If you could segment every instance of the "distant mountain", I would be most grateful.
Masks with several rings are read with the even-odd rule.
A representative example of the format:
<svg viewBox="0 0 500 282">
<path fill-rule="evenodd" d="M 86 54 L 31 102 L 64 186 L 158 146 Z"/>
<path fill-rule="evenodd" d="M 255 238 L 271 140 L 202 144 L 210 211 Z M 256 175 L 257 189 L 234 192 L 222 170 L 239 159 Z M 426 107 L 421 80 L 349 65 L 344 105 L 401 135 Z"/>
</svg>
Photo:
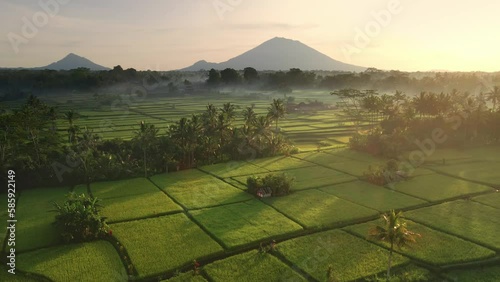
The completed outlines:
<svg viewBox="0 0 500 282">
<path fill-rule="evenodd" d="M 298 41 L 277 37 L 263 43 L 260 45 L 244 53 L 225 62 L 219 63 L 212 63 L 202 60 L 187 68 L 181 69 L 181 71 L 189 71 L 208 70 L 212 68 L 220 70 L 227 68 L 232 68 L 240 70 L 246 67 L 252 67 L 258 70 L 288 70 L 291 68 L 299 68 L 303 70 L 347 71 L 351 71 L 358 72 L 363 71 L 367 68 L 348 64 L 335 60 L 320 52 Z"/>
<path fill-rule="evenodd" d="M 58 61 L 43 67 L 39 67 L 34 69 L 39 69 L 62 70 L 67 70 L 79 68 L 88 68 L 93 71 L 109 70 L 111 69 L 97 64 L 85 58 L 72 53 L 71 53 L 62 59 Z"/>
</svg>

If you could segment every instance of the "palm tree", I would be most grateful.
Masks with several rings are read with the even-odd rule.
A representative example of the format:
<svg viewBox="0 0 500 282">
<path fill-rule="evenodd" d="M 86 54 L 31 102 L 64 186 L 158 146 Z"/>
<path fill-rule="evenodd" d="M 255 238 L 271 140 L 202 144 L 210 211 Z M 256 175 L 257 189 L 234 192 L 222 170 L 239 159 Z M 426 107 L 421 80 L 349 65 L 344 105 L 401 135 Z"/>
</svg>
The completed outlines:
<svg viewBox="0 0 500 282">
<path fill-rule="evenodd" d="M 143 153 L 143 155 L 144 177 L 148 178 L 147 173 L 147 152 L 150 151 L 152 146 L 154 146 L 157 140 L 157 134 L 159 130 L 154 127 L 156 126 L 152 125 L 147 125 L 143 120 L 140 125 L 140 130 L 136 131 L 135 134 L 134 141 L 138 143 Z"/>
<path fill-rule="evenodd" d="M 245 125 L 248 126 L 252 125 L 255 121 L 257 116 L 253 108 L 254 107 L 246 107 L 242 114 L 244 119 Z"/>
<path fill-rule="evenodd" d="M 419 237 L 422 235 L 408 230 L 407 227 L 406 221 L 401 211 L 397 212 L 392 210 L 388 213 L 382 215 L 383 222 L 383 226 L 376 226 L 369 230 L 368 238 L 370 238 L 389 243 L 390 245 L 390 251 L 388 260 L 387 279 L 390 280 L 390 272 L 392 264 L 392 258 L 395 244 L 398 248 L 402 248 L 410 243 L 416 242 L 415 237 Z"/>
<path fill-rule="evenodd" d="M 64 115 L 67 120 L 69 124 L 68 133 L 69 134 L 68 139 L 69 143 L 73 143 L 76 142 L 76 134 L 78 130 L 78 127 L 74 125 L 74 120 L 78 118 L 78 114 L 76 113 L 72 110 L 69 111 L 64 114 Z"/>
<path fill-rule="evenodd" d="M 271 105 L 268 110 L 269 110 L 268 116 L 273 120 L 276 122 L 276 132 L 278 131 L 278 127 L 279 119 L 285 117 L 286 111 L 286 109 L 282 99 L 273 99 L 273 103 Z"/>
<path fill-rule="evenodd" d="M 497 107 L 496 107 L 498 102 L 500 102 L 500 87 L 496 86 L 490 91 L 492 92 L 487 93 L 487 99 L 493 103 L 493 111 L 495 111 Z"/>
</svg>

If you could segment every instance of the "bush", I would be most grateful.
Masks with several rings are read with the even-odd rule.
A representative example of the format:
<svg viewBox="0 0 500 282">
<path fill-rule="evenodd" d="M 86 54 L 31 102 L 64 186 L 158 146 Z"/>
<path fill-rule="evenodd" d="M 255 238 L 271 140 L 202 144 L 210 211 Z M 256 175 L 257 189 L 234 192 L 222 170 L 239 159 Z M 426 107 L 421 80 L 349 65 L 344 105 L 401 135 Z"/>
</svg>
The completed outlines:
<svg viewBox="0 0 500 282">
<path fill-rule="evenodd" d="M 247 178 L 247 185 L 248 191 L 252 194 L 256 194 L 259 189 L 262 188 L 267 187 L 271 188 L 272 192 L 272 196 L 281 196 L 289 194 L 291 191 L 291 186 L 294 180 L 292 177 L 290 177 L 284 173 L 279 174 L 269 174 L 262 178 L 253 176 Z"/>
<path fill-rule="evenodd" d="M 79 195 L 72 193 L 68 194 L 65 202 L 62 206 L 56 203 L 54 203 L 57 212 L 55 225 L 60 229 L 61 235 L 64 242 L 83 242 L 96 240 L 107 235 L 109 228 L 105 222 L 105 218 L 100 216 L 99 211 L 98 199 L 89 197 L 83 194 Z"/>
<path fill-rule="evenodd" d="M 385 166 L 381 166 L 374 169 L 370 166 L 368 171 L 363 173 L 363 178 L 367 181 L 371 183 L 376 185 L 383 186 L 393 182 L 400 181 L 402 177 L 398 173 L 398 165 L 397 161 L 393 160 L 389 160 Z"/>
</svg>

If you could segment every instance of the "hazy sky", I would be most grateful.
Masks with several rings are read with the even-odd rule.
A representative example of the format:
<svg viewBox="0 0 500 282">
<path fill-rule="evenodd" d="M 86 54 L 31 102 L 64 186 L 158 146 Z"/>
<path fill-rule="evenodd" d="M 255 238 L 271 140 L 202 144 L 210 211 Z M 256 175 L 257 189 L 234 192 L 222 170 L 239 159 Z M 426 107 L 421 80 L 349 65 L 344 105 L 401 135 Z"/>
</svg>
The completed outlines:
<svg viewBox="0 0 500 282">
<path fill-rule="evenodd" d="M 46 65 L 60 59 L 70 52 L 83 56 L 99 64 L 110 67 L 120 64 L 124 68 L 133 67 L 137 69 L 167 70 L 186 67 L 201 59 L 213 62 L 225 61 L 277 36 L 298 40 L 337 60 L 362 66 L 384 69 L 415 70 L 500 71 L 500 1 L 486 0 L 465 1 L 455 0 L 398 0 L 181 0 L 109 0 L 105 1 L 89 0 L 0 0 L 0 66 L 11 67 L 16 66 L 29 67 Z M 39 3 L 53 3 L 45 10 Z M 375 19 L 380 10 L 386 16 Z M 30 24 L 39 30 L 34 32 L 29 28 Z"/>
</svg>

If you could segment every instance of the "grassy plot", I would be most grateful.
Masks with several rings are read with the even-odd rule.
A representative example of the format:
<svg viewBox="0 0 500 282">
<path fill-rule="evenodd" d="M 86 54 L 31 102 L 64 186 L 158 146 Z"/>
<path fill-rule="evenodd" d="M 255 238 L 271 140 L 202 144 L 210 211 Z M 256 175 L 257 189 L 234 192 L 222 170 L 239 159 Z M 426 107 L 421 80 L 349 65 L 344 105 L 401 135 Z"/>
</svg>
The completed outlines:
<svg viewBox="0 0 500 282">
<path fill-rule="evenodd" d="M 252 196 L 206 173 L 196 170 L 189 170 L 168 174 L 156 175 L 151 178 L 153 182 L 188 209 L 201 208 L 243 201 L 252 199 Z"/>
<path fill-rule="evenodd" d="M 467 269 L 455 270 L 444 275 L 452 281 L 457 282 L 467 282 L 471 281 L 484 282 L 498 282 L 500 275 L 500 266 L 491 266 L 487 267 L 483 267 L 471 269 Z"/>
<path fill-rule="evenodd" d="M 407 255 L 434 265 L 444 265 L 456 263 L 466 262 L 483 259 L 495 256 L 495 252 L 491 250 L 453 236 L 435 230 L 414 222 L 408 220 L 408 229 L 421 234 L 421 237 L 416 237 L 417 242 L 398 250 Z M 355 233 L 362 237 L 366 237 L 370 228 L 380 224 L 380 220 L 371 222 L 347 227 L 345 229 Z M 389 243 L 377 241 L 374 243 L 383 245 L 388 248 L 391 247 Z"/>
<path fill-rule="evenodd" d="M 144 178 L 135 178 L 126 180 L 107 182 L 91 183 L 91 189 L 94 196 L 101 199 L 102 211 L 102 215 L 106 217 L 109 222 L 136 219 L 183 210 L 148 180 Z M 81 191 L 81 186 L 74 188 Z"/>
<path fill-rule="evenodd" d="M 224 178 L 245 175 L 249 175 L 268 172 L 268 170 L 255 165 L 248 162 L 240 161 L 241 162 L 232 161 L 232 162 L 216 164 L 202 167 L 200 168 L 201 170 L 215 175 L 221 178 Z"/>
<path fill-rule="evenodd" d="M 450 177 L 437 174 L 433 174 L 431 175 L 426 175 L 415 177 L 403 182 L 396 183 L 393 188 L 398 191 L 414 196 L 430 201 L 436 201 L 448 199 L 456 197 L 480 192 L 491 191 L 490 187 Z"/>
<path fill-rule="evenodd" d="M 192 211 L 190 212 L 198 222 L 200 222 L 206 229 L 223 242 L 226 248 L 230 248 L 250 243 L 301 230 L 301 226 L 287 218 L 270 207 L 257 200 L 247 202 L 228 205 L 218 207 Z"/>
<path fill-rule="evenodd" d="M 65 199 L 65 195 L 70 191 L 66 188 L 41 188 L 37 189 L 24 191 L 19 198 L 16 212 L 16 218 L 18 221 L 16 225 L 16 247 L 17 251 L 21 251 L 32 250 L 37 248 L 50 246 L 60 243 L 60 238 L 56 228 L 53 224 L 56 213 L 51 211 L 55 210 L 53 202 L 63 203 Z"/>
<path fill-rule="evenodd" d="M 308 281 L 298 274 L 274 256 L 266 253 L 260 253 L 255 250 L 249 252 L 227 258 L 210 264 L 204 267 L 204 269 L 210 278 L 214 281 L 246 281 L 250 282 L 257 281 Z"/>
<path fill-rule="evenodd" d="M 472 162 L 453 165 L 444 165 L 433 167 L 435 169 L 444 173 L 470 180 L 493 185 L 500 187 L 500 175 L 499 173 L 500 163 L 497 158 L 497 162 Z"/>
<path fill-rule="evenodd" d="M 292 184 L 292 190 L 301 190 L 313 188 L 321 187 L 333 184 L 346 182 L 355 180 L 356 178 L 352 176 L 333 170 L 319 166 L 308 167 L 295 169 L 283 171 L 288 175 L 294 178 L 295 180 Z M 235 177 L 236 180 L 242 183 L 246 183 L 247 176 L 242 177 Z M 260 174 L 258 176 L 264 177 L 267 174 Z"/>
<path fill-rule="evenodd" d="M 320 190 L 336 196 L 379 211 L 388 211 L 392 209 L 398 210 L 399 209 L 415 206 L 426 203 L 425 201 L 378 186 L 362 181 L 357 181 L 320 188 L 318 189 Z"/>
<path fill-rule="evenodd" d="M 500 238 L 497 233 L 500 233 L 500 210 L 473 201 L 459 200 L 417 210 L 406 212 L 406 216 L 411 219 L 429 226 L 433 228 L 463 237 L 471 241 L 480 243 L 496 249 L 500 249 Z"/>
<path fill-rule="evenodd" d="M 9 268 L 6 266 L 1 265 L 0 270 L 0 281 L 17 282 L 35 282 L 40 281 L 40 279 L 36 277 L 34 276 L 36 275 L 24 274 L 20 273 L 19 271 L 15 271 L 14 275 L 8 272 Z"/>
<path fill-rule="evenodd" d="M 315 189 L 314 189 L 294 193 L 284 197 L 268 198 L 263 200 L 281 212 L 298 222 L 307 228 L 318 228 L 325 227 L 352 221 L 356 219 L 378 215 L 377 211 L 364 207 L 355 204 L 326 193 Z"/>
<path fill-rule="evenodd" d="M 340 154 L 345 150 L 341 149 L 339 150 L 334 150 L 325 152 L 304 154 L 296 156 L 299 158 L 302 158 L 308 161 L 334 169 L 343 172 L 358 176 L 362 176 L 368 169 L 370 165 L 374 167 L 385 163 L 385 161 L 374 158 L 368 155 L 363 159 L 358 160 L 356 159 L 346 157 L 347 153 Z M 357 154 L 356 156 L 360 158 Z"/>
<path fill-rule="evenodd" d="M 376 274 L 386 269 L 389 252 L 364 240 L 339 230 L 328 231 L 301 237 L 284 242 L 277 245 L 277 250 L 295 265 L 300 268 L 319 281 L 326 281 L 326 272 L 331 264 L 335 278 L 339 281 L 348 281 L 358 279 Z M 396 266 L 407 262 L 409 260 L 396 253 L 393 258 L 393 265 Z"/>
<path fill-rule="evenodd" d="M 500 209 L 500 193 L 498 192 L 497 192 L 493 194 L 488 194 L 476 197 L 473 198 L 474 201 L 493 207 Z"/>
<path fill-rule="evenodd" d="M 140 277 L 153 276 L 164 272 L 173 270 L 191 262 L 195 259 L 209 255 L 221 252 L 222 248 L 205 233 L 194 223 L 187 218 L 183 213 L 155 218 L 114 224 L 110 225 L 114 235 L 125 247 L 130 256 L 132 262 L 136 268 Z"/>
<path fill-rule="evenodd" d="M 274 171 L 287 170 L 304 167 L 313 166 L 314 164 L 300 160 L 296 158 L 280 156 L 278 157 L 267 158 L 261 159 L 257 159 L 249 162 L 253 164 L 270 171 Z"/>
<path fill-rule="evenodd" d="M 162 280 L 162 282 L 205 282 L 207 281 L 203 276 L 199 275 L 194 275 L 194 271 L 189 271 L 191 272 L 182 273 L 178 275 L 166 280 Z"/>
<path fill-rule="evenodd" d="M 114 248 L 109 242 L 103 241 L 97 241 L 98 242 L 67 245 L 42 249 L 25 253 L 19 255 L 18 262 L 18 268 L 24 271 L 43 275 L 55 281 L 124 281 L 129 278 L 118 254 Z"/>
</svg>

